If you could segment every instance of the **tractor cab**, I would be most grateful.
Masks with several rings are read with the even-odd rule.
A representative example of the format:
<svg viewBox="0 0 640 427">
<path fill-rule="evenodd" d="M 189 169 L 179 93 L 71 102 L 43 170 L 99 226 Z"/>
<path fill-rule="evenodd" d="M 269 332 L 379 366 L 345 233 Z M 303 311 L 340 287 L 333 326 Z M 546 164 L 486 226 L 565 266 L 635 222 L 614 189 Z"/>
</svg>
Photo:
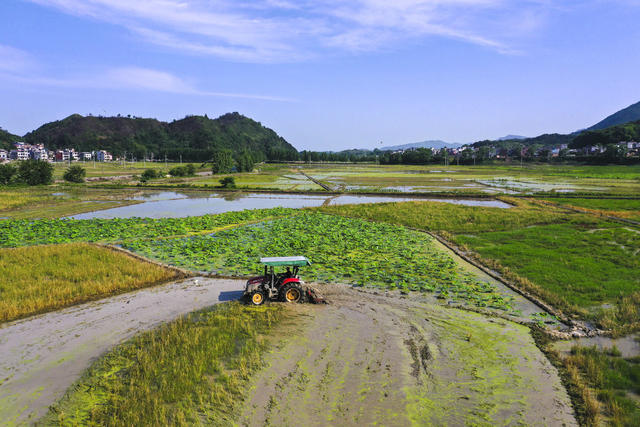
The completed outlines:
<svg viewBox="0 0 640 427">
<path fill-rule="evenodd" d="M 260 258 L 260 262 L 264 265 L 264 275 L 255 277 L 248 280 L 246 286 L 244 296 L 248 301 L 254 305 L 260 305 L 267 300 L 278 300 L 284 302 L 304 302 L 307 297 L 308 292 L 303 287 L 303 282 L 298 278 L 299 267 L 311 265 L 310 261 L 304 256 L 292 256 L 288 257 L 266 257 Z M 280 266 L 280 272 L 275 270 Z"/>
</svg>

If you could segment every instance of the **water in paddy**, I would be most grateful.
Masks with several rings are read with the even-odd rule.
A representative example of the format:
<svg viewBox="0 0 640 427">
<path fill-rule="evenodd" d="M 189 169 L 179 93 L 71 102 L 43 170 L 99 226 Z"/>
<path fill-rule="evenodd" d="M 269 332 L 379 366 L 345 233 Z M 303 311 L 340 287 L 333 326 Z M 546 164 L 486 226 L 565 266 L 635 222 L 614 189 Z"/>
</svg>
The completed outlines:
<svg viewBox="0 0 640 427">
<path fill-rule="evenodd" d="M 75 215 L 70 217 L 75 219 L 144 217 L 155 218 L 196 216 L 242 210 L 281 207 L 292 208 L 315 207 L 325 205 L 332 205 L 416 201 L 432 201 L 477 206 L 504 208 L 510 208 L 509 204 L 496 200 L 444 199 L 427 199 L 415 197 L 375 196 L 355 195 L 340 195 L 336 196 L 293 194 L 261 193 L 197 193 L 175 192 L 151 192 L 131 198 L 142 202 L 137 204 L 108 209 Z"/>
</svg>

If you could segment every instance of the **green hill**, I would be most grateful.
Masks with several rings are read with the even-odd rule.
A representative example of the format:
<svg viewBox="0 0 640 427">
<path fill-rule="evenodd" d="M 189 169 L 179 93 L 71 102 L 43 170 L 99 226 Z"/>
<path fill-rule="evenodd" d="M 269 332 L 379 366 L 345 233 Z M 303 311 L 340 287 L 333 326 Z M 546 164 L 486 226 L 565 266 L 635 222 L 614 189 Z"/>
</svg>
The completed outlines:
<svg viewBox="0 0 640 427">
<path fill-rule="evenodd" d="M 15 142 L 20 140 L 21 138 L 18 136 L 10 133 L 1 128 L 0 129 L 0 149 L 3 149 L 8 150 L 12 148 L 12 144 Z"/>
<path fill-rule="evenodd" d="M 640 120 L 640 101 L 611 115 L 606 118 L 593 126 L 592 126 L 586 130 L 599 130 L 607 128 L 618 125 L 621 125 L 630 122 L 634 122 Z"/>
<path fill-rule="evenodd" d="M 585 131 L 576 136 L 573 139 L 570 145 L 571 148 L 579 148 L 589 146 L 615 144 L 622 141 L 640 141 L 640 120 L 637 121 L 609 127 L 605 129 Z"/>
<path fill-rule="evenodd" d="M 283 138 L 272 130 L 251 119 L 237 113 L 229 113 L 212 120 L 205 116 L 190 116 L 168 123 L 149 118 L 125 117 L 104 117 L 72 115 L 62 120 L 49 123 L 24 136 L 24 140 L 30 143 L 43 143 L 48 149 L 71 148 L 81 151 L 103 149 L 120 156 L 125 152 L 141 159 L 147 153 L 153 153 L 156 158 L 165 158 L 176 159 L 180 156 L 186 161 L 202 161 L 210 159 L 213 152 L 222 149 L 229 149 L 236 153 L 247 151 L 251 152 L 257 160 L 270 159 L 283 160 L 297 158 L 297 150 Z"/>
</svg>

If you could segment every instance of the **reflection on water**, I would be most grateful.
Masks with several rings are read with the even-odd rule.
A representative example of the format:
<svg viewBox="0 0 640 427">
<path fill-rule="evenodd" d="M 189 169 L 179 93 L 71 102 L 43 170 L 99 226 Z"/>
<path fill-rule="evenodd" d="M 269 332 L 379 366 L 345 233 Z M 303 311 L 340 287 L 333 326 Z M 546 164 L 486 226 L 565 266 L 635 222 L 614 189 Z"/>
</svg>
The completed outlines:
<svg viewBox="0 0 640 427">
<path fill-rule="evenodd" d="M 476 206 L 503 208 L 511 208 L 509 204 L 496 200 L 446 199 L 428 199 L 413 197 L 376 196 L 358 195 L 344 195 L 332 196 L 297 194 L 257 193 L 229 192 L 223 193 L 204 193 L 152 192 L 148 194 L 138 195 L 130 199 L 137 200 L 143 200 L 143 203 L 75 215 L 70 217 L 76 219 L 145 217 L 154 218 L 197 216 L 208 214 L 216 214 L 231 211 L 280 207 L 292 208 L 315 207 L 325 205 L 335 205 L 392 202 L 417 201 L 431 201 Z"/>
</svg>

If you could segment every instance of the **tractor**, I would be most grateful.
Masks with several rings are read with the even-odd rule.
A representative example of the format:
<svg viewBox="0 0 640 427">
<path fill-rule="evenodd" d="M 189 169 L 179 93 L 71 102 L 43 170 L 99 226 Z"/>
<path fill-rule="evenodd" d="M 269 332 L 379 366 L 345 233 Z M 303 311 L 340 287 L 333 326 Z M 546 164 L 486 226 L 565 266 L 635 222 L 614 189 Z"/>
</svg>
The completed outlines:
<svg viewBox="0 0 640 427">
<path fill-rule="evenodd" d="M 306 286 L 298 277 L 299 267 L 312 265 L 305 256 L 292 256 L 290 257 L 268 257 L 260 258 L 260 263 L 264 265 L 264 275 L 253 277 L 247 281 L 243 298 L 253 305 L 260 305 L 269 300 L 295 303 L 308 301 L 316 303 L 324 301 L 316 294 L 314 290 Z M 285 267 L 286 270 L 276 274 L 274 267 Z"/>
</svg>

